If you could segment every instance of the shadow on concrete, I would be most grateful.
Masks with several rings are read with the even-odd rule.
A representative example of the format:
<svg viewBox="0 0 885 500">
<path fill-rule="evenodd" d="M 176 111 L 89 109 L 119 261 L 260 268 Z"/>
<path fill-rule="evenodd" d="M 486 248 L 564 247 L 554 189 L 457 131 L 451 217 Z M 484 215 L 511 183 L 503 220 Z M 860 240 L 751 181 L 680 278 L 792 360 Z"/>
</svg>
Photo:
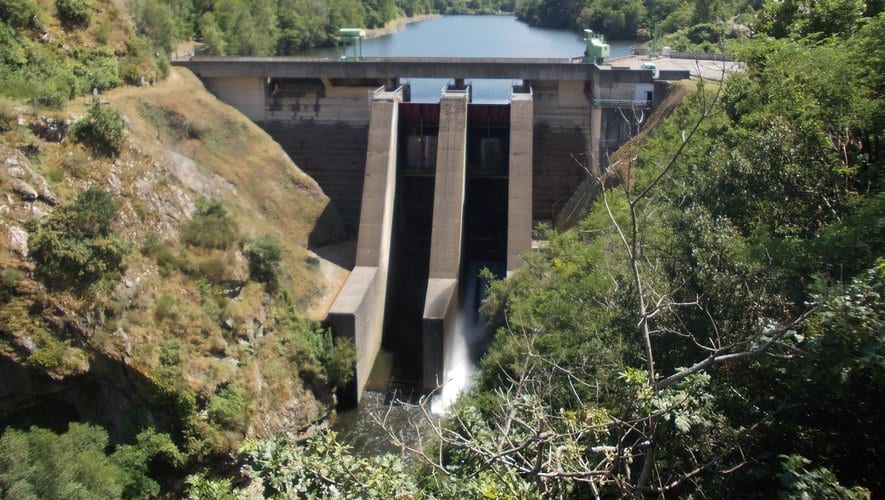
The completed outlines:
<svg viewBox="0 0 885 500">
<path fill-rule="evenodd" d="M 322 213 L 317 219 L 311 232 L 308 238 L 308 248 L 313 251 L 321 247 L 331 244 L 347 240 L 349 236 L 339 211 L 331 200 L 326 205 Z"/>
</svg>

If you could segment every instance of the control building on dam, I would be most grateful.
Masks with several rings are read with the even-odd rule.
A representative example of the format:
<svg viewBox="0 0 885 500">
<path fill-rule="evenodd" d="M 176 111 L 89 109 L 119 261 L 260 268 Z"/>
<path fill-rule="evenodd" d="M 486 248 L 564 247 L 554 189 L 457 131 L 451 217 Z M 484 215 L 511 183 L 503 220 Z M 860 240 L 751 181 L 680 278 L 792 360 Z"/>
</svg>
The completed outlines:
<svg viewBox="0 0 885 500">
<path fill-rule="evenodd" d="M 410 363 L 411 376 L 428 391 L 438 386 L 442 377 L 444 338 L 452 333 L 464 281 L 467 261 L 503 262 L 508 273 L 520 267 L 522 254 L 530 250 L 533 222 L 550 220 L 569 203 L 582 181 L 599 172 L 609 154 L 638 130 L 642 117 L 652 109 L 662 81 L 688 78 L 688 71 L 660 71 L 656 80 L 653 70 L 607 68 L 560 59 L 366 59 L 358 62 L 281 57 L 199 57 L 174 63 L 194 70 L 210 91 L 264 128 L 303 170 L 319 183 L 341 214 L 349 232 L 357 237 L 355 266 L 326 318 L 336 335 L 354 339 L 358 355 L 354 388 L 357 399 L 365 386 L 384 337 L 386 345 L 396 345 L 397 357 Z M 473 103 L 468 79 L 518 80 L 507 103 Z M 412 102 L 404 78 L 448 78 L 438 102 Z"/>
</svg>

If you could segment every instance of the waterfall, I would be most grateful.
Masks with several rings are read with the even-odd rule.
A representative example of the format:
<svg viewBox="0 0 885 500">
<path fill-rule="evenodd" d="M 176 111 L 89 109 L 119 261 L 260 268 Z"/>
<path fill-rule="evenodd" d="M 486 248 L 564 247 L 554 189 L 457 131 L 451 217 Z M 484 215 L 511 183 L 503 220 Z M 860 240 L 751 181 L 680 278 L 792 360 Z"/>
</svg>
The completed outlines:
<svg viewBox="0 0 885 500">
<path fill-rule="evenodd" d="M 447 336 L 444 341 L 444 360 L 442 386 L 440 391 L 431 402 L 431 410 L 434 415 L 445 416 L 460 394 L 466 392 L 473 386 L 478 360 L 486 345 L 485 317 L 478 310 L 485 293 L 485 281 L 479 277 L 479 271 L 485 267 L 495 270 L 499 263 L 479 261 L 468 263 L 466 272 L 462 281 L 461 299 L 452 334 Z"/>
</svg>

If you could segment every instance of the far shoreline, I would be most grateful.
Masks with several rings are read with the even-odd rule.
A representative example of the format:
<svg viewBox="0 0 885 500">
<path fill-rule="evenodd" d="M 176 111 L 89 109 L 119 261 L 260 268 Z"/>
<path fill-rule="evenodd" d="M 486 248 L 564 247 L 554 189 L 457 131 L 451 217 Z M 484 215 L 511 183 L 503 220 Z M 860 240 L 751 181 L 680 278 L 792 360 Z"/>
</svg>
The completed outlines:
<svg viewBox="0 0 885 500">
<path fill-rule="evenodd" d="M 402 30 L 407 24 L 442 17 L 442 14 L 422 14 L 422 15 L 410 17 L 400 17 L 387 22 L 383 27 L 370 29 L 365 30 L 366 34 L 366 39 L 376 38 L 395 33 Z"/>
</svg>

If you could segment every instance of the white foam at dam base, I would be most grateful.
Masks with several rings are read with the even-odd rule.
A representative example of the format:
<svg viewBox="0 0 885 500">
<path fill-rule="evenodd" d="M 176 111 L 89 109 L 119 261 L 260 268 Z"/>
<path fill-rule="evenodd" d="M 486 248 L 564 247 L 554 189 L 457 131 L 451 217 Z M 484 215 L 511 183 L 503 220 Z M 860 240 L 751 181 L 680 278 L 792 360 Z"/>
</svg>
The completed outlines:
<svg viewBox="0 0 885 500">
<path fill-rule="evenodd" d="M 469 267 L 473 274 L 468 273 L 462 284 L 467 287 L 460 303 L 453 334 L 446 337 L 444 344 L 444 362 L 442 386 L 439 392 L 431 401 L 431 412 L 438 416 L 445 416 L 461 394 L 470 390 L 474 384 L 477 370 L 474 353 L 480 348 L 485 339 L 484 317 L 477 310 L 479 302 L 480 287 L 484 285 L 484 281 L 476 277 L 480 266 L 474 265 Z"/>
</svg>

